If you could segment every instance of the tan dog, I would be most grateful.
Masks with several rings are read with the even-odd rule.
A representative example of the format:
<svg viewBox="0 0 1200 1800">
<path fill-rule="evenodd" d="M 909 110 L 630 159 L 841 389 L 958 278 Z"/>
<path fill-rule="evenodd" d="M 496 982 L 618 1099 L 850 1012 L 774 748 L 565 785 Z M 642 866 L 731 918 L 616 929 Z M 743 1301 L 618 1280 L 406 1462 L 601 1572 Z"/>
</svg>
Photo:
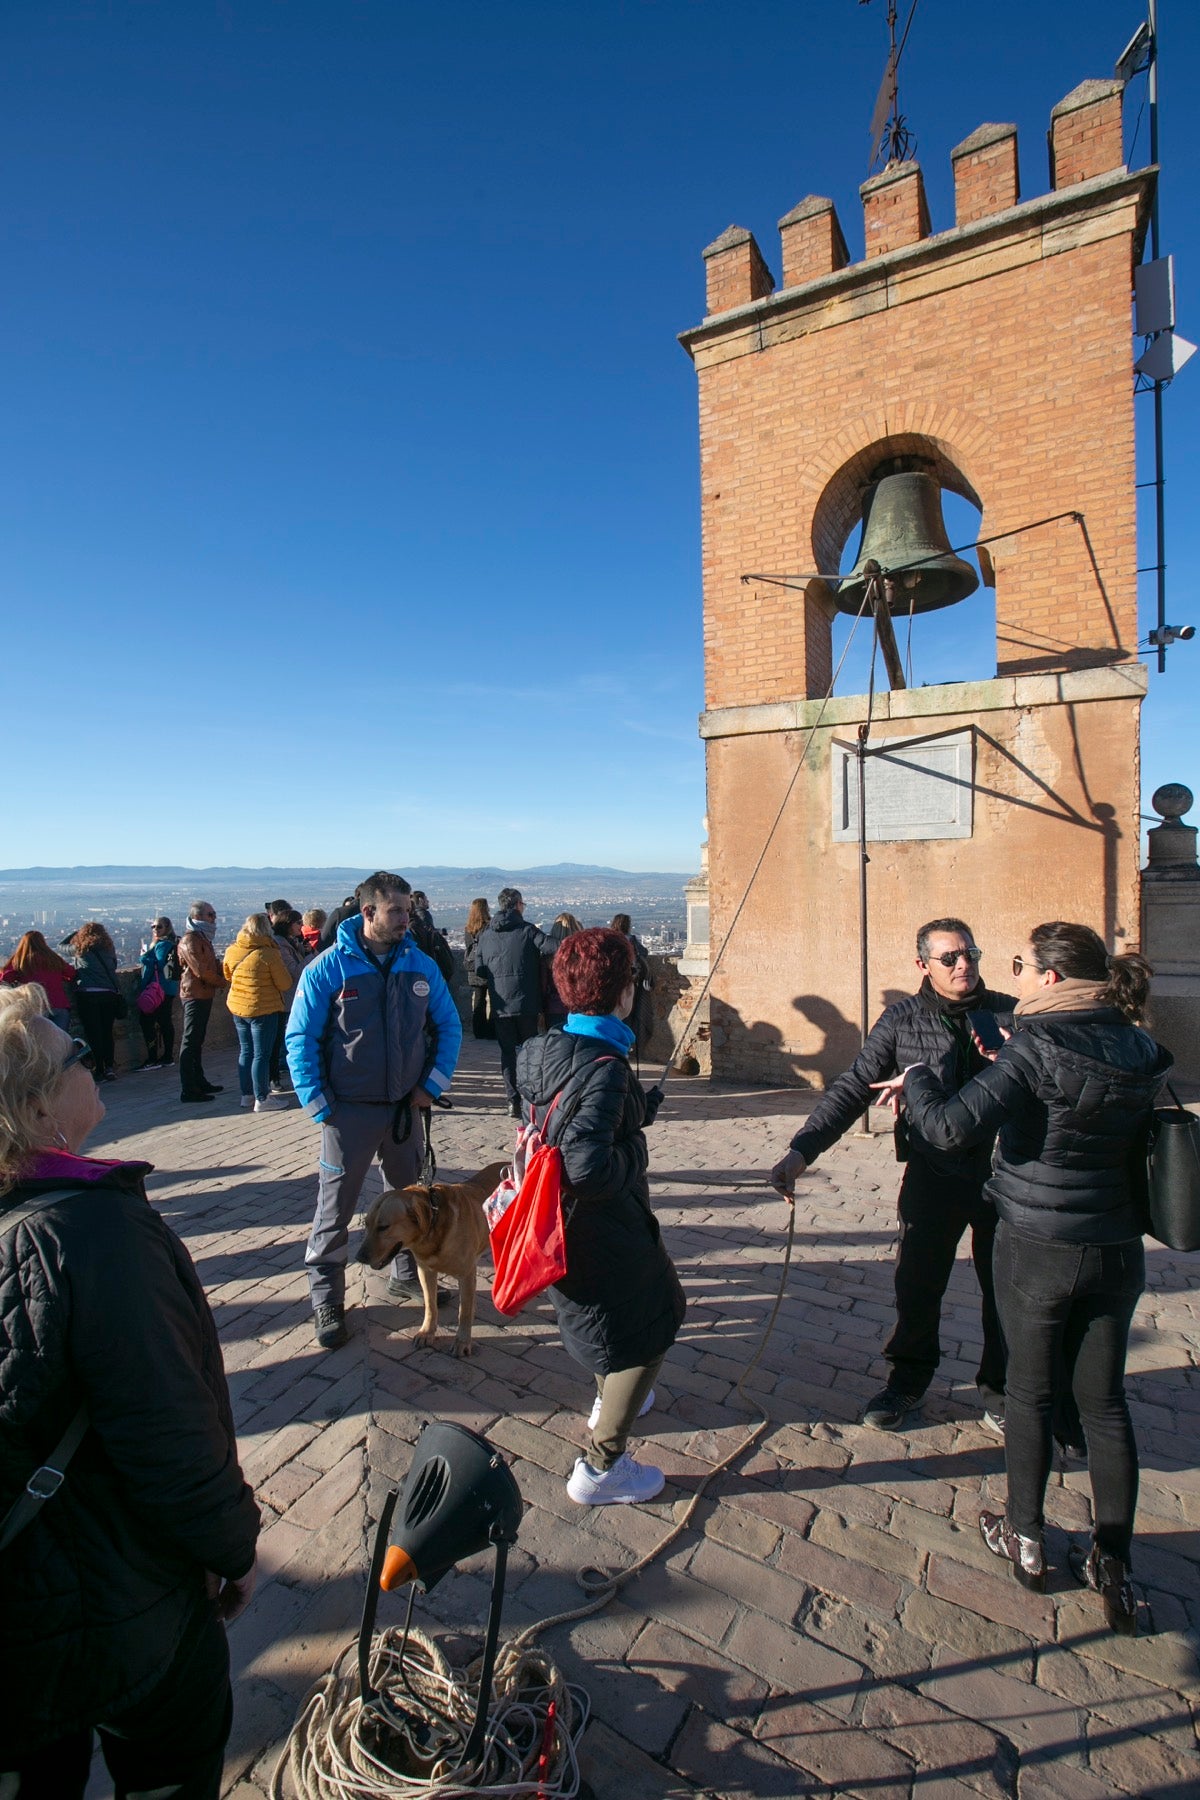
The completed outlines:
<svg viewBox="0 0 1200 1800">
<path fill-rule="evenodd" d="M 424 1303 L 424 1317 L 413 1341 L 419 1347 L 431 1346 L 437 1336 L 437 1279 L 439 1272 L 456 1277 L 459 1287 L 459 1310 L 454 1355 L 461 1357 L 473 1355 L 471 1337 L 475 1307 L 477 1260 L 490 1239 L 483 1204 L 496 1187 L 507 1165 L 493 1162 L 468 1181 L 458 1184 L 435 1182 L 431 1190 L 419 1184 L 384 1193 L 370 1208 L 359 1259 L 380 1270 L 402 1249 L 410 1251 L 416 1260 Z"/>
</svg>

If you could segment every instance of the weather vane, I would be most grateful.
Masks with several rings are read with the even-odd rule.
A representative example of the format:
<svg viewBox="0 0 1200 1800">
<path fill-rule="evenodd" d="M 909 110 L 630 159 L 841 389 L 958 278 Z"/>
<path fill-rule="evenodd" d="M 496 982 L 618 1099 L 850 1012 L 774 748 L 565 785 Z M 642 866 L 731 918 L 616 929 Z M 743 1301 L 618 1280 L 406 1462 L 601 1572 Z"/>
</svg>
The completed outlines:
<svg viewBox="0 0 1200 1800">
<path fill-rule="evenodd" d="M 897 0 L 887 0 L 887 18 L 890 48 L 883 78 L 876 100 L 870 126 L 871 144 L 868 173 L 881 162 L 885 165 L 895 161 L 906 161 L 915 149 L 916 142 L 899 107 L 898 92 L 898 66 L 907 42 L 918 0 L 912 0 L 902 34 L 897 42 L 898 8 Z M 870 4 L 870 0 L 859 0 L 860 5 Z"/>
</svg>

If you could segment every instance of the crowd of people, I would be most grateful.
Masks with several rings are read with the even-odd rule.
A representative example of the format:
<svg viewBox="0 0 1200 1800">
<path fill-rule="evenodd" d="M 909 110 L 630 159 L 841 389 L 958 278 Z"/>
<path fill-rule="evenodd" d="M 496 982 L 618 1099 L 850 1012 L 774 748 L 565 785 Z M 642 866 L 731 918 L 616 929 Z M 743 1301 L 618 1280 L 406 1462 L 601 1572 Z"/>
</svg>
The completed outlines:
<svg viewBox="0 0 1200 1800">
<path fill-rule="evenodd" d="M 24 1653 L 0 1704 L 0 1765 L 18 1772 L 17 1795 L 82 1794 L 93 1728 L 125 1788 L 214 1797 L 229 1716 L 228 1660 L 221 1628 L 251 1597 L 258 1512 L 240 1473 L 213 1319 L 186 1250 L 144 1198 L 147 1165 L 86 1158 L 81 1146 L 104 1112 L 97 1080 L 110 1072 L 115 965 L 96 926 L 75 938 L 79 967 L 54 984 L 53 952 L 23 940 L 0 989 L 0 1286 L 10 1330 L 0 1365 L 0 1621 Z M 874 1100 L 896 1112 L 900 1233 L 887 1381 L 864 1414 L 866 1424 L 894 1433 L 909 1426 L 938 1367 L 940 1310 L 959 1239 L 969 1230 L 982 1307 L 981 1418 L 1005 1444 L 1007 1504 L 978 1515 L 984 1544 L 1028 1588 L 1045 1587 L 1044 1497 L 1055 1448 L 1087 1460 L 1095 1529 L 1070 1563 L 1118 1633 L 1137 1629 L 1131 1567 L 1138 1456 L 1123 1383 L 1130 1322 L 1145 1280 L 1138 1166 L 1170 1059 L 1141 1024 L 1151 971 L 1137 955 L 1113 956 L 1086 925 L 1041 923 L 1012 958 L 1012 993 L 984 985 L 975 935 L 961 918 L 941 917 L 916 933 L 917 992 L 886 1009 L 852 1065 L 822 1096 L 766 1180 L 794 1206 L 798 1182 Z M 550 1290 L 564 1349 L 595 1382 L 585 1447 L 566 1484 L 579 1506 L 652 1501 L 666 1476 L 627 1447 L 685 1315 L 685 1296 L 650 1202 L 648 1132 L 664 1100 L 634 1069 L 650 968 L 625 916 L 592 930 L 564 914 L 546 932 L 525 920 L 521 893 L 506 887 L 493 914 L 476 901 L 466 943 L 473 1030 L 496 1035 L 512 1116 L 538 1124 L 563 1153 L 566 1273 Z M 347 1342 L 346 1271 L 352 1217 L 373 1161 L 393 1187 L 419 1179 L 426 1117 L 453 1084 L 463 1027 L 437 953 L 427 903 L 400 875 L 378 871 L 324 921 L 277 903 L 249 917 L 219 964 L 212 907 L 193 906 L 182 939 L 160 918 L 141 960 L 147 1059 L 170 1051 L 158 1013 L 174 982 L 184 1000 L 184 1095 L 215 1091 L 200 1063 L 207 1013 L 223 980 L 238 1027 L 242 1104 L 270 1110 L 272 1055 L 280 1038 L 298 1101 L 320 1130 L 315 1213 L 305 1255 L 317 1343 L 328 1350 Z M 389 1270 L 389 1295 L 417 1299 L 414 1262 L 402 1252 Z M 88 1037 L 72 1040 L 53 1002 L 70 992 Z"/>
</svg>

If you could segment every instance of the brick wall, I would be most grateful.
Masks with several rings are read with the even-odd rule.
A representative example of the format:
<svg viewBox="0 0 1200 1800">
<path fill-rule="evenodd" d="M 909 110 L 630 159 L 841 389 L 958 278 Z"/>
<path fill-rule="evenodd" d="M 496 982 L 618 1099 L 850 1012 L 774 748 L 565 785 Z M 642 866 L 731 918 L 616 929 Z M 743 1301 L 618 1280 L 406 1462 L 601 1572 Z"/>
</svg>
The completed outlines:
<svg viewBox="0 0 1200 1800">
<path fill-rule="evenodd" d="M 809 233 L 784 262 L 796 277 L 823 260 L 827 272 L 753 303 L 757 246 L 731 227 L 709 261 L 710 317 L 683 338 L 696 363 L 699 387 L 706 692 L 710 707 L 819 694 L 828 681 L 830 596 L 818 581 L 789 590 L 742 579 L 745 574 L 836 573 L 839 551 L 858 522 L 862 490 L 873 463 L 903 450 L 932 460 L 942 481 L 982 506 L 982 533 L 990 536 L 1059 512 L 1083 513 L 1088 531 L 1069 520 L 994 545 L 998 671 L 1070 669 L 1131 656 L 1136 644 L 1136 534 L 1130 297 L 1134 254 L 1144 225 L 1150 178 L 1113 173 L 1016 206 L 1016 139 L 1010 127 L 989 127 L 959 148 L 960 205 L 971 214 L 991 195 L 1006 208 L 999 223 L 984 216 L 930 239 L 917 236 L 923 205 L 916 165 L 905 165 L 867 185 L 867 212 L 896 200 L 884 230 L 888 249 L 846 269 L 836 267 L 840 231 L 827 203 L 806 202 L 784 221 L 784 234 Z M 1071 105 L 1056 129 L 1084 134 L 1092 162 L 1112 153 L 1110 84 L 1095 83 L 1102 96 Z M 714 264 L 725 262 L 737 284 L 732 318 L 711 315 Z"/>
</svg>

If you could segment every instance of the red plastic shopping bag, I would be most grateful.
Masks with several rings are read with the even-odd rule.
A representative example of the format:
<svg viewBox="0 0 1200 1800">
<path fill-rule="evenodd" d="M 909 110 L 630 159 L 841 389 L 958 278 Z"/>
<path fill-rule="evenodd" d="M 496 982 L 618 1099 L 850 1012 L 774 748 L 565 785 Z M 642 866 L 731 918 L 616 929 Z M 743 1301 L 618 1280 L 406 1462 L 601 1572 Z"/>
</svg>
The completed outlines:
<svg viewBox="0 0 1200 1800">
<path fill-rule="evenodd" d="M 497 1310 L 509 1317 L 519 1312 L 527 1303 L 567 1273 L 562 1207 L 563 1163 L 559 1149 L 539 1142 L 526 1159 L 523 1179 L 510 1202 L 491 1229 L 491 1244 L 495 1273 L 490 1297 Z"/>
<path fill-rule="evenodd" d="M 561 1151 L 546 1141 L 552 1118 L 567 1088 L 563 1087 L 550 1103 L 540 1126 L 533 1108 L 530 1121 L 518 1131 L 513 1163 L 485 1204 L 494 1268 L 491 1299 L 499 1312 L 512 1316 L 567 1273 L 562 1201 L 567 1184 Z M 588 1071 L 584 1070 L 578 1090 L 557 1119 L 560 1134 L 578 1107 Z M 596 1058 L 596 1064 L 614 1059 Z"/>
</svg>

